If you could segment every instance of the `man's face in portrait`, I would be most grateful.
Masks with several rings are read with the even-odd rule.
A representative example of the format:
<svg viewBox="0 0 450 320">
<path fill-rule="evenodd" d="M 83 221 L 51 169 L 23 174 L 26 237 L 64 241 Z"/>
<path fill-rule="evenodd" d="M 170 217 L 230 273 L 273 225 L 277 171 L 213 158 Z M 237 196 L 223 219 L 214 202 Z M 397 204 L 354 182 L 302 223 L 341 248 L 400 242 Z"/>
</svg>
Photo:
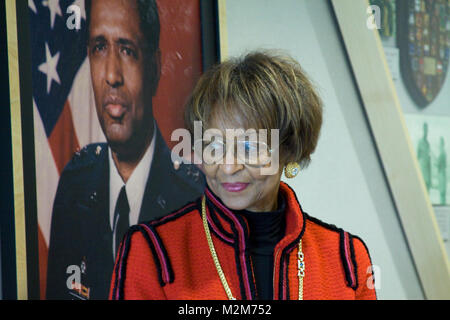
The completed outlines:
<svg viewBox="0 0 450 320">
<path fill-rule="evenodd" d="M 155 62 L 159 53 L 149 52 L 145 37 L 141 29 L 140 18 L 136 1 L 124 0 L 96 0 L 91 2 L 88 51 L 97 113 L 102 129 L 113 151 L 124 157 L 133 157 L 136 150 L 142 150 L 150 142 L 153 117 L 152 112 L 152 97 L 154 93 L 155 80 L 150 78 L 157 76 L 155 70 L 159 62 Z"/>
</svg>

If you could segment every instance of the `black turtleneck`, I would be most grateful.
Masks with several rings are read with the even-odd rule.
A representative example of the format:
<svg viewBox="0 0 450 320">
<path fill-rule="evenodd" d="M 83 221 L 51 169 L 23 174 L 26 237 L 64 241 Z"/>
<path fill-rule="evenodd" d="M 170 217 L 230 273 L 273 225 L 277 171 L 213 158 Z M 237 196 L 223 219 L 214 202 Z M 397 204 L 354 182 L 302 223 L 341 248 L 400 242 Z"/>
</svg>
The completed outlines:
<svg viewBox="0 0 450 320">
<path fill-rule="evenodd" d="M 276 245 L 283 237 L 285 233 L 285 200 L 283 196 L 279 195 L 278 200 L 278 210 L 270 212 L 253 212 L 245 210 L 235 211 L 235 213 L 245 217 L 248 223 L 249 229 L 249 251 L 251 255 L 257 290 L 258 295 L 258 299 L 265 300 L 273 300 L 273 287 L 274 249 Z"/>
</svg>

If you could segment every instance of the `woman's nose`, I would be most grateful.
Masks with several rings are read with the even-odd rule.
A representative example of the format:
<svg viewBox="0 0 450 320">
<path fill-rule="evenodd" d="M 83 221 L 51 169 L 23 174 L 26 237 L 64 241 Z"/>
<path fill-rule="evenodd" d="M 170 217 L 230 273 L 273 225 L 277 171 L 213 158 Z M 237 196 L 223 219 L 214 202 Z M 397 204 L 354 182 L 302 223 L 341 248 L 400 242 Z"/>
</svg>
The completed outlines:
<svg viewBox="0 0 450 320">
<path fill-rule="evenodd" d="M 239 163 L 235 153 L 235 148 L 227 148 L 225 157 L 224 157 L 223 161 L 224 163 L 220 165 L 221 170 L 227 175 L 231 175 L 243 169 L 244 168 L 244 164 Z"/>
</svg>

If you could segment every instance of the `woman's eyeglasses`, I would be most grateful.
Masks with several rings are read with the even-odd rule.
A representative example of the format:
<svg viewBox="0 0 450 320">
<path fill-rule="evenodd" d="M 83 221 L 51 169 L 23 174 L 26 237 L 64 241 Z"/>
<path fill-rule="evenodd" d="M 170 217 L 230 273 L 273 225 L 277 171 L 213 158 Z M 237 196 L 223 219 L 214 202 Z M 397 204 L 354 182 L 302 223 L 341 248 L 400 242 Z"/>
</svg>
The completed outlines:
<svg viewBox="0 0 450 320">
<path fill-rule="evenodd" d="M 262 167 L 267 165 L 271 162 L 271 158 L 273 150 L 264 141 L 240 140 L 235 141 L 233 146 L 229 146 L 223 141 L 219 139 L 209 140 L 200 139 L 196 141 L 195 140 L 193 149 L 197 156 L 201 158 L 205 164 L 209 165 L 224 164 L 230 164 L 235 163 L 235 158 L 238 163 L 253 167 Z M 230 148 L 234 146 L 235 147 L 231 150 Z M 229 152 L 233 150 L 233 154 Z"/>
</svg>

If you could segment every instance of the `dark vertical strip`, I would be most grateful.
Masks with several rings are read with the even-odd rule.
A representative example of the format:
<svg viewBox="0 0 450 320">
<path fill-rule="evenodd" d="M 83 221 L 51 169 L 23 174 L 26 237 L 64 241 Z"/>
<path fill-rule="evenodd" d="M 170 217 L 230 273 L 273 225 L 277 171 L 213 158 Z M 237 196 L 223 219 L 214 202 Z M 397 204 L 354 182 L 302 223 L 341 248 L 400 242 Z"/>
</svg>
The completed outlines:
<svg viewBox="0 0 450 320">
<path fill-rule="evenodd" d="M 290 296 L 289 279 L 289 266 L 290 254 L 288 253 L 287 252 L 285 264 L 286 265 L 285 276 L 285 284 L 286 282 L 285 289 L 286 289 L 285 298 L 286 300 L 290 300 Z"/>
<path fill-rule="evenodd" d="M 0 188 L 0 199 L 1 207 L 0 216 L 1 274 L 1 281 L 2 299 L 12 300 L 17 298 L 16 264 L 15 245 L 14 196 L 11 133 L 11 124 L 10 101 L 8 60 L 7 41 L 6 12 L 5 1 L 0 1 L 0 100 L 2 103 L 0 121 L 2 153 L 1 151 Z"/>
<path fill-rule="evenodd" d="M 253 300 L 256 298 L 257 294 L 256 286 L 254 280 L 253 282 L 254 276 L 254 274 L 250 257 L 250 255 L 249 251 L 246 247 L 244 251 L 245 253 L 245 259 L 247 268 L 241 272 L 247 272 L 248 278 L 248 284 L 250 288 L 250 297 L 246 298 L 249 300 Z M 239 215 L 235 215 L 241 225 L 243 230 L 244 230 L 244 240 L 245 238 L 244 244 L 245 242 L 246 246 L 249 240 L 249 231 L 246 223 L 244 218 L 243 217 Z"/>
<path fill-rule="evenodd" d="M 217 0 L 199 0 L 200 2 L 201 31 L 202 47 L 202 59 L 203 73 L 207 70 L 213 65 L 217 63 L 220 59 L 220 50 L 218 14 L 218 7 Z"/>
<path fill-rule="evenodd" d="M 347 282 L 347 286 L 355 290 L 357 289 L 357 279 L 355 262 L 354 257 L 354 253 L 352 253 L 351 241 L 349 233 L 348 233 L 341 229 L 340 234 L 340 248 L 341 258 L 343 265 Z M 353 259 L 352 257 L 353 254 Z"/>
<path fill-rule="evenodd" d="M 236 265 L 238 273 L 241 292 L 241 296 L 243 300 L 252 300 L 252 294 L 250 288 L 250 281 L 248 278 L 248 273 L 247 268 L 242 265 L 247 264 L 246 255 L 247 255 L 246 251 L 245 238 L 244 227 L 240 223 L 238 219 L 234 216 L 214 194 L 208 187 L 204 190 L 206 195 L 210 200 L 214 207 L 221 216 L 226 217 L 229 222 L 230 220 L 230 225 L 232 232 L 235 236 L 234 242 Z M 243 260 L 241 262 L 241 251 L 245 255 Z M 245 275 L 246 280 L 243 279 Z M 239 228 L 242 231 L 238 231 Z M 246 285 L 248 286 L 248 292 Z"/>
<path fill-rule="evenodd" d="M 20 84 L 21 115 L 22 135 L 23 172 L 25 217 L 26 246 L 27 250 L 27 275 L 28 299 L 39 299 L 39 261 L 38 238 L 37 206 L 36 195 L 35 159 L 33 110 L 32 99 L 32 76 L 30 34 L 29 14 L 28 1 L 16 1 L 17 10 L 16 13 L 17 20 L 18 52 Z"/>
<path fill-rule="evenodd" d="M 354 274 L 354 279 L 355 283 L 354 284 L 354 289 L 356 290 L 358 287 L 358 270 L 357 265 L 354 248 L 353 241 L 353 236 L 349 233 L 348 232 L 349 241 L 349 245 L 351 262 L 353 266 L 352 271 Z"/>
<path fill-rule="evenodd" d="M 131 244 L 131 240 L 132 234 L 135 231 L 133 230 L 126 235 L 123 241 L 124 242 L 123 247 L 123 251 L 122 255 L 121 264 L 118 270 L 118 286 L 117 290 L 119 290 L 117 297 L 117 300 L 124 300 L 125 298 L 124 288 L 125 286 L 126 275 L 127 259 Z"/>
<path fill-rule="evenodd" d="M 164 279 L 163 272 L 163 267 L 161 264 L 162 261 L 159 259 L 158 254 L 152 240 L 151 239 L 147 231 L 140 225 L 138 225 L 138 228 L 141 233 L 147 242 L 148 245 L 151 250 L 156 268 L 157 269 L 158 279 L 159 283 L 161 287 L 164 287 L 166 283 Z M 126 258 L 128 254 L 128 249 L 125 254 Z M 125 277 L 125 272 L 124 275 Z"/>
<path fill-rule="evenodd" d="M 344 230 L 340 230 L 339 233 L 339 241 L 340 255 L 341 259 L 344 269 L 347 286 L 351 287 L 352 283 L 349 268 L 347 262 L 345 251 L 345 232 Z"/>
</svg>

